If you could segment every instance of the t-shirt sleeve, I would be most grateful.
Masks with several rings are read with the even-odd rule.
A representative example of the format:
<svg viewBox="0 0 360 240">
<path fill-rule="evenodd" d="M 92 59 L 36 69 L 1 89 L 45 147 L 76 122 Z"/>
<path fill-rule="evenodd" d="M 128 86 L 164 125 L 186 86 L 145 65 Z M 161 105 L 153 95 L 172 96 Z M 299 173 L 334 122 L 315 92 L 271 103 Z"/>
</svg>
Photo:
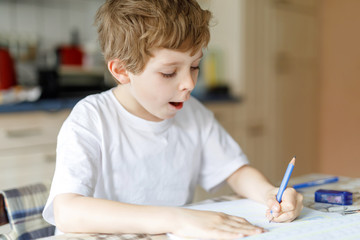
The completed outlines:
<svg viewBox="0 0 360 240">
<path fill-rule="evenodd" d="M 248 159 L 238 144 L 226 131 L 211 114 L 211 115 L 207 117 L 208 121 L 206 132 L 204 139 L 202 155 L 202 166 L 200 176 L 200 184 L 206 191 L 211 191 L 221 184 L 233 173 L 238 169 L 248 163 Z"/>
<path fill-rule="evenodd" d="M 63 125 L 58 136 L 56 154 L 57 152 L 56 166 L 49 197 L 43 212 L 44 219 L 55 226 L 53 207 L 53 201 L 56 195 L 63 193 L 74 193 L 86 196 L 92 196 L 94 192 L 94 188 L 97 181 L 98 173 L 100 170 L 101 155 L 100 146 L 98 117 L 94 108 L 91 104 L 79 103 L 73 110 Z"/>
</svg>

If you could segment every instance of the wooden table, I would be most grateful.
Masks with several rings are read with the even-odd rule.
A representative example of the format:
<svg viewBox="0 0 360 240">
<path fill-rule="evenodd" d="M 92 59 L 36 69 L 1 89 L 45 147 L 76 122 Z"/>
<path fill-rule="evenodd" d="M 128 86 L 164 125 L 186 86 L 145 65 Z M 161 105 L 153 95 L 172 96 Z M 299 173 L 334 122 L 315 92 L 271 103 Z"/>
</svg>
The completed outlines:
<svg viewBox="0 0 360 240">
<path fill-rule="evenodd" d="M 324 189 L 341 190 L 345 190 L 353 192 L 353 204 L 351 208 L 356 208 L 360 209 L 360 178 L 339 177 L 339 181 L 335 183 L 318 186 L 300 189 L 298 190 L 304 195 L 304 206 L 317 210 L 327 212 L 337 212 L 342 214 L 346 214 L 348 207 L 329 204 L 317 203 L 314 202 L 314 192 L 320 188 Z M 168 239 L 165 234 L 156 235 L 140 234 L 65 234 L 56 236 L 44 238 L 41 240 L 80 240 L 84 239 L 89 240 L 98 240 L 102 239 L 115 240 L 161 240 Z M 300 177 L 296 177 L 290 180 L 289 185 L 290 187 L 293 184 L 329 177 L 329 175 L 317 174 L 309 174 Z M 202 203 L 206 203 L 236 200 L 240 198 L 235 195 L 229 195 L 200 202 Z"/>
</svg>

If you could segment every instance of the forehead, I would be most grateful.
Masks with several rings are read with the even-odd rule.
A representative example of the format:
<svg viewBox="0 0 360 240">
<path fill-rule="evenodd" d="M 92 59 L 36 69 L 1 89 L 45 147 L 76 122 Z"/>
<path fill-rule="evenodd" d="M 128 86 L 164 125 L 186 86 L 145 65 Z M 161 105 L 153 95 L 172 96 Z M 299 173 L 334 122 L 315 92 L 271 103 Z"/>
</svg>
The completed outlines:
<svg viewBox="0 0 360 240">
<path fill-rule="evenodd" d="M 203 56 L 202 51 L 201 49 L 193 55 L 191 50 L 185 52 L 162 48 L 161 49 L 157 49 L 153 51 L 152 52 L 152 58 L 151 56 L 148 62 L 148 65 L 171 65 L 191 63 L 198 60 Z"/>
</svg>

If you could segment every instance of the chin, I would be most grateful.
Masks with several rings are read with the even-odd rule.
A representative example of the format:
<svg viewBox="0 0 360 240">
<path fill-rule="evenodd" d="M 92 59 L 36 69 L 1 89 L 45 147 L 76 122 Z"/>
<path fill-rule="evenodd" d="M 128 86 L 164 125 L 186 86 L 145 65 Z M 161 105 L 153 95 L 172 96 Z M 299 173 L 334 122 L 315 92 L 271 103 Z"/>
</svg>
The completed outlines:
<svg viewBox="0 0 360 240">
<path fill-rule="evenodd" d="M 169 114 L 160 118 L 163 120 L 170 119 L 175 117 L 176 113 L 172 113 L 174 114 Z"/>
</svg>

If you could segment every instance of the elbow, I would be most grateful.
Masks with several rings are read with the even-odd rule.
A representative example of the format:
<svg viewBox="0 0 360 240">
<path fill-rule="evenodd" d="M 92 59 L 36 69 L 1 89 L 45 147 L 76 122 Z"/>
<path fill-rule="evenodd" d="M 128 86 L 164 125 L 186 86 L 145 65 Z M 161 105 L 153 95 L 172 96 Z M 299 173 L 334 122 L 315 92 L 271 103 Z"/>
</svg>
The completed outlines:
<svg viewBox="0 0 360 240">
<path fill-rule="evenodd" d="M 67 225 L 65 219 L 67 218 L 63 216 L 65 215 L 63 214 L 55 214 L 54 216 L 55 220 L 55 224 L 56 226 L 61 232 L 66 233 L 70 233 L 72 232 L 71 229 L 69 229 Z"/>
<path fill-rule="evenodd" d="M 76 223 L 77 221 L 76 211 L 74 211 L 74 205 L 72 201 L 75 196 L 77 195 L 73 194 L 61 194 L 57 196 L 56 196 L 53 204 L 54 218 L 56 226 L 61 232 L 68 233 L 72 233 L 77 232 L 75 221 Z"/>
<path fill-rule="evenodd" d="M 61 207 L 55 207 L 54 205 L 54 218 L 56 227 L 62 232 L 65 233 L 69 233 L 73 231 L 71 230 L 73 229 L 69 228 L 69 225 L 67 221 L 69 219 L 65 216 L 67 216 L 67 214 L 65 214 Z"/>
</svg>

